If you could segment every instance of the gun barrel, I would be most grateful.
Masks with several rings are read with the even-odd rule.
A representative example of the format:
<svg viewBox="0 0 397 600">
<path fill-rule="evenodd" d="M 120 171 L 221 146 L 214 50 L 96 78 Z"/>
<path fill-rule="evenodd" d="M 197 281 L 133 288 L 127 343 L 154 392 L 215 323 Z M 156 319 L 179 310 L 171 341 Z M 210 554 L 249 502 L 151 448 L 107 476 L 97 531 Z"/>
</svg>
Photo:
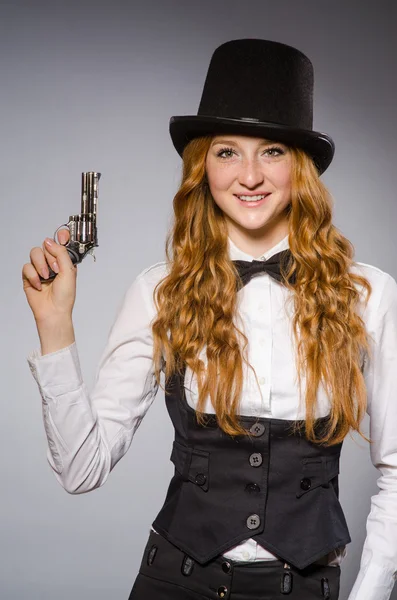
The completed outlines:
<svg viewBox="0 0 397 600">
<path fill-rule="evenodd" d="M 98 182 L 102 173 L 94 172 L 83 172 L 82 175 L 81 200 L 81 214 L 92 214 L 95 220 L 97 215 L 98 203 Z"/>
</svg>

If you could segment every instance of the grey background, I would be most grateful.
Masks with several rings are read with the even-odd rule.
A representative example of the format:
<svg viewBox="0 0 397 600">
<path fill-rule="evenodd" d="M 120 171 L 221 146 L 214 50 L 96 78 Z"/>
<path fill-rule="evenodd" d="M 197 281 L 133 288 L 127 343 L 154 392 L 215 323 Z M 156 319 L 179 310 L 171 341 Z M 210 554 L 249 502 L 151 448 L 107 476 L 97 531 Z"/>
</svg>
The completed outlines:
<svg viewBox="0 0 397 600">
<path fill-rule="evenodd" d="M 396 258 L 396 94 L 395 58 L 397 50 L 395 3 L 295 1 L 274 3 L 263 0 L 247 2 L 225 1 L 63 2 L 2 2 L 0 5 L 0 167 L 3 273 L 1 301 L 1 342 L 2 416 L 0 421 L 1 461 L 0 597 L 5 600 L 127 599 L 135 578 L 151 523 L 160 507 L 173 469 L 169 459 L 173 431 L 160 392 L 140 428 L 129 450 L 104 487 L 84 495 L 70 496 L 58 485 L 45 459 L 46 444 L 39 393 L 25 358 L 39 343 L 33 317 L 22 289 L 21 272 L 31 250 L 80 208 L 80 172 L 93 169 L 102 172 L 98 218 L 99 240 L 96 264 L 90 256 L 79 266 L 77 299 L 74 310 L 76 338 L 85 381 L 91 390 L 96 366 L 125 291 L 140 270 L 164 258 L 164 243 L 182 165 L 169 137 L 168 124 L 171 115 L 196 114 L 211 54 L 218 45 L 232 38 L 249 37 L 267 38 L 297 46 L 312 59 L 315 70 L 314 129 L 329 133 L 336 142 L 336 156 L 323 178 L 335 200 L 334 222 L 355 245 L 356 260 L 374 265 L 397 277 Z M 353 539 L 343 566 L 340 600 L 346 600 L 357 575 L 371 496 L 377 493 L 377 472 L 370 462 L 368 445 L 358 436 L 344 440 L 339 492 Z"/>
</svg>

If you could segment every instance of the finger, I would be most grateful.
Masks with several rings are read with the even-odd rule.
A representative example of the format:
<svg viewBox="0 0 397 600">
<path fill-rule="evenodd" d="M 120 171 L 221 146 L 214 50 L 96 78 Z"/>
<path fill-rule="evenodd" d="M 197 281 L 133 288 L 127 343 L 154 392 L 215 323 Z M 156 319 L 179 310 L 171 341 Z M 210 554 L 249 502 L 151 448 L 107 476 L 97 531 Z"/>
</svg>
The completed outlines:
<svg viewBox="0 0 397 600">
<path fill-rule="evenodd" d="M 44 242 L 40 253 L 37 257 L 37 262 L 38 270 L 44 278 L 48 278 L 49 274 L 48 267 L 50 267 L 54 272 L 59 273 L 60 269 L 58 264 L 53 254 L 48 246 Z M 48 238 L 52 242 L 57 245 L 62 246 L 62 244 L 58 244 L 53 238 Z M 69 238 L 69 231 L 68 229 L 63 237 Z M 66 238 L 65 242 L 66 244 L 68 240 Z"/>
<path fill-rule="evenodd" d="M 23 266 L 22 273 L 23 285 L 24 289 L 30 285 L 31 286 L 39 290 L 43 289 L 42 288 L 40 280 L 39 275 L 35 267 L 31 263 L 27 263 Z"/>
<path fill-rule="evenodd" d="M 55 273 L 59 273 L 60 271 L 59 265 L 54 255 L 48 247 L 44 241 L 43 243 L 42 252 L 44 257 L 45 263 L 44 271 L 50 267 Z M 58 245 L 52 238 L 51 242 Z M 49 275 L 48 270 L 45 276 L 47 278 Z M 41 274 L 44 273 L 40 270 Z"/>
<path fill-rule="evenodd" d="M 70 238 L 70 233 L 68 228 L 66 229 L 61 229 L 58 233 L 58 238 L 59 242 L 61 245 L 65 245 L 69 240 Z"/>
<path fill-rule="evenodd" d="M 47 278 L 49 274 L 48 270 L 48 266 L 45 254 L 42 248 L 36 247 L 31 249 L 30 256 L 31 263 L 36 272 L 42 276 L 42 277 Z M 52 257 L 52 262 L 54 259 Z"/>
<path fill-rule="evenodd" d="M 43 244 L 43 248 L 46 255 L 47 260 L 52 267 L 55 260 L 58 265 L 60 273 L 68 270 L 73 269 L 74 266 L 68 253 L 66 247 L 59 244 L 52 239 L 46 238 Z"/>
</svg>

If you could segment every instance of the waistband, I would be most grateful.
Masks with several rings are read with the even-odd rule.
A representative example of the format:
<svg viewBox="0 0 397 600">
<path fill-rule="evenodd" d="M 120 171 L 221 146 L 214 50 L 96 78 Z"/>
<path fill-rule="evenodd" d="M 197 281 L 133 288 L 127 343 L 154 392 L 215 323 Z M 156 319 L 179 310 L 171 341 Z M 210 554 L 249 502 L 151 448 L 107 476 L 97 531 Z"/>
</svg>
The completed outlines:
<svg viewBox="0 0 397 600">
<path fill-rule="evenodd" d="M 221 598 L 227 600 L 233 591 L 233 598 L 252 599 L 263 595 L 264 591 L 272 597 L 299 591 L 305 600 L 326 599 L 338 600 L 341 568 L 337 566 L 327 566 L 313 563 L 301 571 L 279 559 L 271 560 L 243 562 L 227 559 L 221 555 L 203 565 L 199 564 L 156 531 L 151 530 L 142 559 L 139 572 L 149 577 L 181 586 L 214 600 Z"/>
</svg>

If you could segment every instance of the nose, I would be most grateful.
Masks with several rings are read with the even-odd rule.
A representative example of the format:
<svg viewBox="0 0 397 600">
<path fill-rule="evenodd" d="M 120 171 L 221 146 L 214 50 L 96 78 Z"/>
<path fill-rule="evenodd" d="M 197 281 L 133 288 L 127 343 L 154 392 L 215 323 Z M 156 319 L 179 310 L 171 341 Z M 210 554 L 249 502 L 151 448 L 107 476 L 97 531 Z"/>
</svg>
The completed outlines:
<svg viewBox="0 0 397 600">
<path fill-rule="evenodd" d="M 238 180 L 240 184 L 245 186 L 249 188 L 254 188 L 259 185 L 263 183 L 264 179 L 263 166 L 258 162 L 256 158 L 248 158 L 242 162 L 240 168 L 238 176 Z"/>
</svg>

